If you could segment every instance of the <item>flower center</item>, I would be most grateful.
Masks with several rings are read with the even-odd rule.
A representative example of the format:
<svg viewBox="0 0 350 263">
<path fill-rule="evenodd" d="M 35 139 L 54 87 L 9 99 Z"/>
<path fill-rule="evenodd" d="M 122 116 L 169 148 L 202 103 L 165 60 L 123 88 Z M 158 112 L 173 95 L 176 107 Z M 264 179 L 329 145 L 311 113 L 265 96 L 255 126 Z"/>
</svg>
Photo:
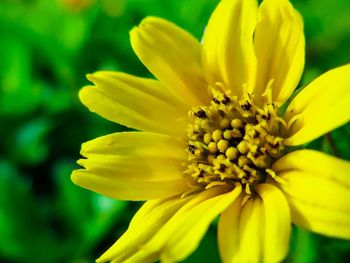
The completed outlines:
<svg viewBox="0 0 350 263">
<path fill-rule="evenodd" d="M 283 140 L 280 136 L 280 124 L 285 122 L 278 115 L 278 108 L 271 101 L 271 90 L 267 89 L 264 95 L 265 101 L 259 106 L 252 100 L 252 95 L 246 92 L 240 97 L 232 96 L 230 91 L 225 91 L 219 83 L 209 89 L 212 97 L 210 105 L 192 108 L 189 114 L 193 121 L 188 130 L 188 166 L 185 173 L 190 175 L 195 181 L 197 186 L 208 188 L 217 185 L 231 185 L 239 183 L 244 187 L 246 194 L 250 195 L 254 190 L 255 185 L 266 181 L 269 176 L 275 178 L 274 172 L 270 169 L 273 162 L 283 154 L 284 149 Z"/>
</svg>

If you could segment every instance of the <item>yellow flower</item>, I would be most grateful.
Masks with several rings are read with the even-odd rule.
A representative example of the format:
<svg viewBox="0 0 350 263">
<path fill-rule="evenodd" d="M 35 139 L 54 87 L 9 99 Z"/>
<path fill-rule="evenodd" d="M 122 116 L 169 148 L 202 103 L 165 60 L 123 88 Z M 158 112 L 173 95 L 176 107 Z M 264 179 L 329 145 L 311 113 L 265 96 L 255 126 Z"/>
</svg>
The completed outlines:
<svg viewBox="0 0 350 263">
<path fill-rule="evenodd" d="M 124 235 L 96 261 L 129 262 L 151 262 L 159 259 L 163 262 L 181 261 L 195 250 L 212 221 L 219 215 L 218 234 L 219 249 L 223 262 L 280 262 L 288 252 L 291 223 L 324 235 L 350 239 L 350 163 L 317 151 L 304 149 L 291 151 L 292 147 L 302 145 L 350 121 L 350 64 L 329 71 L 312 82 L 293 98 L 282 115 L 281 109 L 298 84 L 304 67 L 304 40 L 302 19 L 287 0 L 264 0 L 259 8 L 256 0 L 222 0 L 213 13 L 206 28 L 202 43 L 175 25 L 160 18 L 148 17 L 130 32 L 132 47 L 139 58 L 157 80 L 147 79 L 116 72 L 98 72 L 87 76 L 96 86 L 83 87 L 79 98 L 89 109 L 112 121 L 143 131 L 117 133 L 101 137 L 83 144 L 81 153 L 85 158 L 77 162 L 85 168 L 73 172 L 72 179 L 76 184 L 113 198 L 128 200 L 148 200 L 135 215 Z"/>
</svg>

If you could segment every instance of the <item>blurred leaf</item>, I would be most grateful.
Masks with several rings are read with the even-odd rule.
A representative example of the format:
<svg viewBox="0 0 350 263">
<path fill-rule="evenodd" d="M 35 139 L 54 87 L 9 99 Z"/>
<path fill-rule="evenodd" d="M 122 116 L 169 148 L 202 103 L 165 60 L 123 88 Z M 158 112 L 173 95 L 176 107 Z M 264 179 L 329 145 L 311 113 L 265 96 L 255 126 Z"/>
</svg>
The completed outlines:
<svg viewBox="0 0 350 263">
<path fill-rule="evenodd" d="M 30 76 L 31 64 L 30 53 L 27 45 L 16 38 L 12 36 L 8 36 L 0 41 L 0 58 L 1 56 L 0 64 L 0 115 L 22 115 L 31 113 L 39 103 L 40 99 L 39 93 L 40 91 L 31 86 L 31 80 Z"/>
<path fill-rule="evenodd" d="M 15 168 L 9 163 L 3 160 L 0 160 L 0 193 L 1 191 L 0 200 L 0 250 L 1 254 L 14 258 L 19 258 L 23 252 L 23 248 L 24 244 L 18 242 L 20 238 L 20 231 L 25 229 L 21 226 L 23 225 L 22 218 L 18 217 L 20 212 L 22 211 L 22 200 L 27 200 L 29 207 L 31 199 L 28 195 L 29 183 L 23 180 L 19 177 Z"/>
<path fill-rule="evenodd" d="M 334 147 L 336 150 L 339 157 L 350 161 L 350 142 L 349 137 L 350 139 L 350 123 L 347 124 L 331 132 L 331 135 L 333 139 Z"/>
<path fill-rule="evenodd" d="M 47 156 L 49 150 L 47 142 L 46 143 L 45 138 L 52 127 L 52 122 L 44 118 L 37 118 L 23 125 L 15 135 L 15 140 L 11 144 L 12 147 L 10 147 L 12 155 L 19 163 L 30 164 L 42 162 Z"/>
<path fill-rule="evenodd" d="M 199 247 L 195 250 L 193 254 L 183 261 L 181 262 L 186 263 L 193 263 L 214 262 L 221 262 L 218 249 L 216 227 L 210 227 L 208 231 L 200 243 Z"/>
<path fill-rule="evenodd" d="M 49 258 L 53 259 L 54 246 L 52 244 L 54 240 L 49 238 L 48 239 L 49 229 L 45 224 L 45 221 L 42 213 L 32 194 L 29 181 L 23 179 L 12 165 L 6 161 L 0 160 L 0 189 L 1 193 L 0 198 L 0 237 L 0 254 L 7 258 L 17 260 L 20 262 L 49 262 Z M 45 253 L 40 253 L 43 247 L 45 247 Z"/>
<path fill-rule="evenodd" d="M 90 220 L 93 215 L 92 211 L 91 198 L 91 193 L 73 184 L 70 178 L 70 175 L 73 170 L 77 168 L 72 162 L 68 160 L 64 161 L 63 160 L 56 163 L 53 168 L 53 173 L 57 189 L 57 193 L 55 201 L 57 212 L 58 212 L 64 215 L 63 219 L 65 222 L 67 228 L 79 230 L 80 226 L 85 222 Z"/>
<path fill-rule="evenodd" d="M 34 84 L 42 87 L 43 93 L 41 94 L 43 107 L 47 115 L 52 116 L 66 112 L 67 112 L 75 106 L 76 106 L 76 101 L 78 100 L 72 92 L 64 87 L 54 87 L 50 86 L 46 83 L 41 81 Z"/>
<path fill-rule="evenodd" d="M 127 202 L 123 201 L 115 200 L 108 198 L 98 194 L 92 194 L 92 202 L 95 213 L 93 217 L 83 225 L 85 233 L 78 250 L 76 252 L 76 257 L 86 254 L 89 251 L 93 250 L 102 239 L 104 237 L 109 233 L 114 231 L 113 227 L 122 217 L 123 213 L 127 207 Z"/>
<path fill-rule="evenodd" d="M 294 225 L 293 230 L 293 237 L 292 252 L 290 256 L 291 258 L 291 262 L 296 263 L 310 263 L 317 262 L 318 256 L 317 258 L 316 250 L 317 252 L 316 241 L 317 237 L 315 235 L 308 231 Z"/>
<path fill-rule="evenodd" d="M 346 241 L 342 240 L 332 239 L 333 240 L 328 240 L 327 244 L 325 245 L 323 250 L 324 252 L 323 262 L 345 262 L 349 259 L 350 253 L 350 241 Z"/>
</svg>

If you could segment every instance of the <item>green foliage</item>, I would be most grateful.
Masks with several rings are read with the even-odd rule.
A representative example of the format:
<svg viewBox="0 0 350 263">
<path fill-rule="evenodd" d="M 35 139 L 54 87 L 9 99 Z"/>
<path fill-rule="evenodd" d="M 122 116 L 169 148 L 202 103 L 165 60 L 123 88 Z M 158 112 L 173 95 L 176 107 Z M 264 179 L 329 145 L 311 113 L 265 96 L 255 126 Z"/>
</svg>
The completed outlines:
<svg viewBox="0 0 350 263">
<path fill-rule="evenodd" d="M 98 1 L 70 0 L 2 0 L 0 4 L 0 120 L 0 218 L 0 262 L 91 262 L 116 240 L 126 228 L 138 205 L 112 200 L 75 186 L 70 180 L 71 171 L 79 167 L 74 163 L 79 157 L 79 149 L 82 142 L 108 133 L 125 130 L 124 127 L 109 122 L 88 111 L 78 100 L 78 92 L 81 86 L 88 85 L 85 74 L 101 69 L 118 70 L 142 76 L 150 75 L 133 53 L 129 43 L 128 31 L 145 17 L 151 15 L 167 18 L 191 32 L 200 39 L 210 14 L 219 0 L 180 0 L 176 1 L 152 0 L 102 0 Z M 307 40 L 307 64 L 301 86 L 305 86 L 315 77 L 326 70 L 349 62 L 350 24 L 349 14 L 350 4 L 348 0 L 329 1 L 325 0 L 293 0 L 294 4 L 303 15 Z M 345 262 L 350 250 L 349 242 L 319 236 L 294 227 L 290 255 L 286 262 Z M 307 146 L 350 160 L 350 125 L 348 124 L 319 139 Z M 216 226 L 214 223 L 197 251 L 184 262 L 219 262 L 216 242 Z M 75 6 L 77 2 L 88 3 L 85 7 Z"/>
</svg>

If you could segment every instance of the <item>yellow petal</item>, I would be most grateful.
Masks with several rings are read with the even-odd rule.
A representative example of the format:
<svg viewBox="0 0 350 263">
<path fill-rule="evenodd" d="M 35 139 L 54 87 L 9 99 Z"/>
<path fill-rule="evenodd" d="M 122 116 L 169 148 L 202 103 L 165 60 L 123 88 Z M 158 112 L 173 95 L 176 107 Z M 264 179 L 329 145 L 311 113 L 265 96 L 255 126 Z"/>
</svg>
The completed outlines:
<svg viewBox="0 0 350 263">
<path fill-rule="evenodd" d="M 188 156 L 185 150 L 186 144 L 186 140 L 176 139 L 167 135 L 145 132 L 119 132 L 99 137 L 82 144 L 81 150 L 80 154 L 87 158 L 91 156 L 101 155 L 101 157 L 106 156 L 113 155 L 126 158 L 127 156 L 131 159 L 138 158 L 145 158 L 145 160 L 152 158 L 163 158 L 172 161 L 180 161 L 182 162 L 186 160 Z"/>
<path fill-rule="evenodd" d="M 269 184 L 260 184 L 255 189 L 261 198 L 257 197 L 249 199 L 242 208 L 241 203 L 242 198 L 238 199 L 227 209 L 223 212 L 219 222 L 218 231 L 220 253 L 224 263 L 259 262 L 280 262 L 285 256 L 288 250 L 291 225 L 291 219 L 288 204 L 285 197 L 279 189 Z"/>
<path fill-rule="evenodd" d="M 141 132 L 126 132 L 124 133 L 117 133 L 101 137 L 83 144 L 81 154 L 87 159 L 81 159 L 77 162 L 85 168 L 73 172 L 72 177 L 73 182 L 81 186 L 97 192 L 117 199 L 136 200 L 141 200 L 159 198 L 165 197 L 180 193 L 188 189 L 188 178 L 183 176 L 183 168 L 182 164 L 186 159 L 186 153 L 182 142 L 171 137 L 164 135 Z"/>
<path fill-rule="evenodd" d="M 348 213 L 341 212 L 337 210 L 327 209 L 323 207 L 319 206 L 311 205 L 296 198 L 292 197 L 287 197 L 291 210 L 293 223 L 294 223 L 304 228 L 316 233 L 336 238 L 350 239 L 350 214 Z"/>
<path fill-rule="evenodd" d="M 133 49 L 141 61 L 155 77 L 171 91 L 175 95 L 183 100 L 188 106 L 201 105 L 206 104 L 209 100 L 207 89 L 207 85 L 203 76 L 200 59 L 200 43 L 191 35 L 174 24 L 162 19 L 153 17 L 148 17 L 142 21 L 138 28 L 137 26 L 130 32 L 131 42 Z"/>
<path fill-rule="evenodd" d="M 289 195 L 314 205 L 321 206 L 332 209 L 346 212 L 350 212 L 350 204 L 348 201 L 350 197 L 350 188 L 335 181 L 328 179 L 317 174 L 309 173 L 302 171 L 294 170 L 296 171 L 290 171 L 284 172 L 277 174 L 282 178 L 288 181 L 286 184 L 281 184 L 281 188 Z"/>
<path fill-rule="evenodd" d="M 218 242 L 221 258 L 224 263 L 229 263 L 234 262 L 235 256 L 238 255 L 239 243 L 239 221 L 242 205 L 241 207 L 242 202 L 242 198 L 240 197 L 234 202 L 221 214 L 218 226 Z"/>
<path fill-rule="evenodd" d="M 310 141 L 350 121 L 350 113 L 349 109 L 350 101 L 350 64 L 344 66 L 336 68 L 325 73 L 312 82 L 299 93 L 293 100 L 288 107 L 286 113 L 286 120 L 289 121 L 292 117 L 300 114 L 300 117 L 291 125 L 289 137 L 283 141 L 287 145 L 299 145 Z"/>
<path fill-rule="evenodd" d="M 217 196 L 213 196 L 209 188 L 205 201 L 194 205 L 189 203 L 188 207 L 184 206 L 172 219 L 156 237 L 150 242 L 149 246 L 164 244 L 164 249 L 162 252 L 161 258 L 163 257 L 173 261 L 178 261 L 182 260 L 194 251 L 198 246 L 201 240 L 208 228 L 211 222 L 237 198 L 241 192 L 241 186 L 237 186 L 235 189 L 225 194 L 218 195 L 218 190 L 213 188 L 213 190 Z"/>
<path fill-rule="evenodd" d="M 178 100 L 172 97 L 166 89 L 158 82 L 154 80 L 141 78 L 122 73 L 112 72 L 98 72 L 87 76 L 96 85 L 93 87 L 84 87 L 79 94 L 81 101 L 92 111 L 97 113 L 107 119 L 135 129 L 156 132 L 178 136 L 185 136 L 185 132 L 187 125 L 187 116 L 188 108 Z"/>
<path fill-rule="evenodd" d="M 304 68 L 305 44 L 302 19 L 299 14 L 287 0 L 264 0 L 259 9 L 259 16 L 254 39 L 255 50 L 258 64 L 256 90 L 253 92 L 259 97 L 264 91 L 270 80 L 273 79 L 272 90 L 272 98 L 275 103 L 281 104 L 288 99 L 299 82 Z"/>
<path fill-rule="evenodd" d="M 238 197 L 241 192 L 241 187 L 238 185 L 235 189 L 227 193 L 227 191 L 220 187 L 213 187 L 197 195 L 187 203 L 161 228 L 149 242 L 142 247 L 139 253 L 143 258 L 149 255 L 158 255 L 162 262 L 173 262 L 182 260 L 194 251 L 208 228 L 211 222 L 218 214 L 224 210 Z M 138 259 L 140 256 L 135 255 Z"/>
<path fill-rule="evenodd" d="M 262 225 L 264 224 L 262 200 L 258 197 L 252 197 L 242 206 L 242 197 L 236 200 L 231 206 L 222 213 L 219 223 L 218 228 L 219 248 L 222 259 L 224 263 L 259 262 L 262 260 L 263 230 Z"/>
<path fill-rule="evenodd" d="M 253 35 L 256 24 L 258 5 L 256 0 L 222 0 L 217 7 L 211 16 L 206 29 L 203 40 L 203 61 L 206 75 L 210 83 L 221 82 L 236 95 L 242 94 L 244 84 L 248 85 L 246 91 L 250 91 L 255 87 L 256 69 L 256 60 L 253 43 Z"/>
<path fill-rule="evenodd" d="M 188 178 L 184 178 L 172 180 L 160 181 L 152 180 L 154 181 L 137 181 L 126 179 L 111 178 L 102 177 L 102 176 L 90 173 L 84 170 L 75 170 L 72 174 L 72 181 L 76 184 L 82 187 L 112 198 L 123 200 L 148 200 L 162 198 L 181 193 L 188 189 Z"/>
<path fill-rule="evenodd" d="M 278 175 L 286 181 L 285 183 L 278 185 L 286 195 L 291 209 L 293 222 L 312 231 L 322 234 L 331 236 L 350 239 L 350 187 L 344 185 L 318 174 L 314 174 L 299 170 L 294 170 L 279 173 Z"/>
<path fill-rule="evenodd" d="M 245 204 L 242 209 L 239 224 L 239 249 L 237 254 L 232 262 L 260 262 L 262 258 L 263 248 L 263 231 L 262 224 L 264 224 L 264 214 L 262 200 L 258 197 L 250 198 Z"/>
<path fill-rule="evenodd" d="M 277 188 L 269 184 L 259 184 L 255 189 L 262 199 L 265 213 L 264 214 L 264 219 L 265 225 L 260 227 L 264 227 L 263 254 L 263 261 L 267 263 L 272 262 L 281 262 L 285 257 L 288 251 L 291 228 L 291 218 L 290 213 L 289 206 L 285 197 L 281 191 Z"/>
<path fill-rule="evenodd" d="M 280 172 L 292 170 L 297 170 L 313 174 L 328 180 L 350 187 L 350 162 L 334 157 L 318 151 L 305 149 L 292 152 L 284 156 L 274 163 L 272 169 L 276 172 Z"/>
<path fill-rule="evenodd" d="M 304 181 L 298 183 L 306 185 L 303 187 L 296 187 L 297 191 L 287 195 L 291 208 L 293 219 L 295 223 L 315 232 L 326 235 L 344 238 L 350 238 L 350 214 L 347 212 L 350 208 L 345 201 L 349 198 L 350 186 L 350 162 L 333 157 L 323 153 L 312 150 L 300 150 L 288 154 L 279 159 L 273 166 L 273 170 L 280 174 L 297 173 L 296 180 Z M 303 189 L 303 194 L 298 195 L 300 189 Z M 294 188 L 297 183 L 293 182 Z M 312 183 L 313 179 L 317 183 Z M 293 179 L 292 175 L 288 175 Z"/>
<path fill-rule="evenodd" d="M 189 199 L 188 197 L 184 198 L 180 198 L 179 196 L 158 200 L 148 201 L 143 205 L 135 215 L 130 223 L 128 230 L 119 238 L 117 242 L 104 253 L 96 262 L 104 262 L 112 260 L 114 262 L 124 262 L 131 256 L 137 252 L 141 246 L 145 243 L 169 220 Z"/>
</svg>

